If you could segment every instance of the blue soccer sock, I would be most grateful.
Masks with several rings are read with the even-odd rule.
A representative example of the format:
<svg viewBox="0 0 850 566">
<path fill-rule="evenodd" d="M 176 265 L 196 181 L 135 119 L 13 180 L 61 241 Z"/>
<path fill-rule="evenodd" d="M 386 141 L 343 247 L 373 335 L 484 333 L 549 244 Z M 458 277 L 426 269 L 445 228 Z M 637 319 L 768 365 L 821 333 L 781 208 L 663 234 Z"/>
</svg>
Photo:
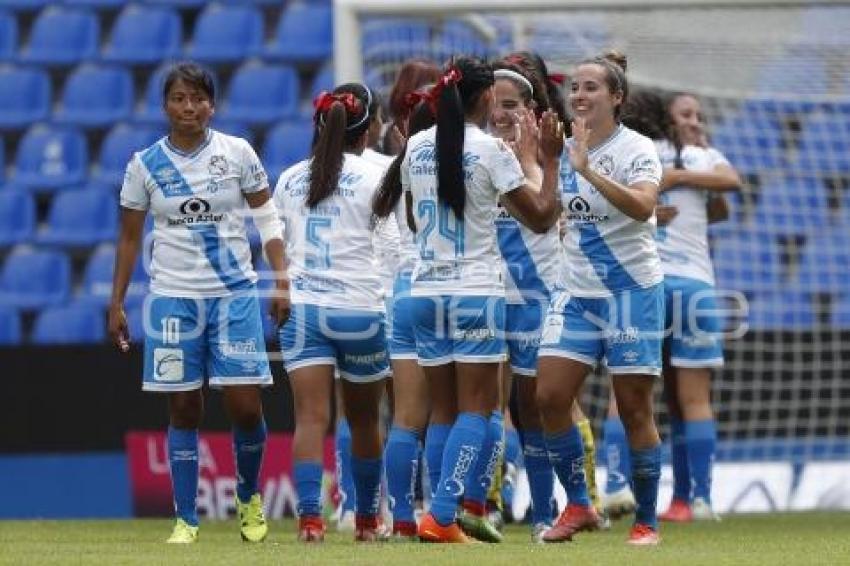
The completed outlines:
<svg viewBox="0 0 850 566">
<path fill-rule="evenodd" d="M 335 442 L 335 455 L 338 487 L 341 497 L 341 506 L 343 511 L 355 511 L 355 486 L 351 468 L 351 432 L 347 419 L 341 417 L 337 423 Z"/>
<path fill-rule="evenodd" d="M 464 501 L 472 502 L 483 512 L 486 502 L 487 494 L 491 486 L 504 449 L 504 442 L 502 437 L 504 424 L 502 412 L 494 411 L 487 422 L 486 434 L 474 468 L 467 477 L 465 486 Z"/>
<path fill-rule="evenodd" d="M 199 522 L 197 513 L 196 502 L 199 478 L 198 439 L 198 429 L 181 429 L 169 427 L 167 433 L 169 459 L 176 515 L 190 525 L 197 526 Z"/>
<path fill-rule="evenodd" d="M 635 523 L 641 523 L 657 529 L 656 507 L 659 483 L 661 472 L 661 444 L 651 448 L 631 451 L 632 472 L 634 495 L 637 504 L 635 514 Z"/>
<path fill-rule="evenodd" d="M 247 503 L 254 494 L 258 492 L 258 482 L 267 434 L 267 427 L 264 419 L 252 430 L 245 430 L 234 428 L 233 435 L 237 474 L 237 485 L 236 489 L 238 498 L 242 503 Z"/>
<path fill-rule="evenodd" d="M 605 420 L 603 431 L 606 455 L 607 467 L 606 493 L 613 493 L 629 486 L 631 482 L 631 465 L 629 459 L 630 452 L 624 427 L 621 420 L 617 417 L 610 417 Z"/>
<path fill-rule="evenodd" d="M 298 499 L 297 512 L 299 517 L 304 517 L 308 516 L 317 517 L 321 516 L 321 490 L 323 470 L 320 463 L 309 461 L 296 461 L 294 465 L 293 475 Z"/>
<path fill-rule="evenodd" d="M 445 526 L 454 522 L 459 501 L 463 495 L 467 477 L 474 469 L 487 433 L 488 421 L 485 417 L 476 413 L 464 412 L 459 415 L 446 441 L 439 483 L 431 503 L 430 511 L 439 525 Z"/>
<path fill-rule="evenodd" d="M 414 522 L 414 508 L 415 490 L 419 461 L 419 446 L 418 437 L 415 431 L 397 426 L 393 426 L 390 431 L 384 454 L 384 460 L 389 503 L 395 522 L 403 521 L 408 522 Z"/>
<path fill-rule="evenodd" d="M 710 503 L 712 473 L 712 469 L 715 453 L 717 437 L 716 422 L 712 420 L 688 421 L 684 424 L 684 433 L 687 449 L 687 459 L 693 481 L 693 498 L 701 498 Z"/>
<path fill-rule="evenodd" d="M 351 462 L 352 473 L 355 485 L 356 503 L 356 512 L 359 517 L 374 517 L 378 515 L 381 497 L 382 462 L 381 458 L 371 459 L 360 458 L 352 456 Z"/>
<path fill-rule="evenodd" d="M 568 503 L 585 506 L 589 506 L 590 502 L 584 468 L 584 449 L 580 432 L 577 426 L 573 425 L 570 429 L 563 433 L 552 435 L 546 435 L 545 439 L 550 461 L 558 478 L 566 491 Z"/>
<path fill-rule="evenodd" d="M 429 483 L 429 497 L 433 498 L 438 486 L 439 482 L 446 442 L 453 426 L 449 424 L 430 424 L 427 429 L 424 448 L 425 456 L 425 462 Z"/>
<path fill-rule="evenodd" d="M 519 468 L 521 463 L 520 461 L 522 453 L 520 438 L 518 431 L 515 428 L 505 429 L 505 454 L 504 458 L 506 463 L 510 463 Z"/>
<path fill-rule="evenodd" d="M 689 502 L 691 501 L 691 476 L 688 461 L 688 453 L 685 432 L 685 423 L 681 420 L 672 416 L 670 421 L 671 433 L 671 460 L 674 483 L 673 498 Z"/>
<path fill-rule="evenodd" d="M 532 524 L 543 523 L 547 524 L 551 523 L 553 516 L 553 507 L 552 503 L 554 487 L 554 471 L 548 455 L 546 444 L 542 430 L 532 430 L 526 429 L 523 433 L 522 438 L 524 442 L 524 451 L 523 456 L 529 484 L 532 507 Z"/>
</svg>

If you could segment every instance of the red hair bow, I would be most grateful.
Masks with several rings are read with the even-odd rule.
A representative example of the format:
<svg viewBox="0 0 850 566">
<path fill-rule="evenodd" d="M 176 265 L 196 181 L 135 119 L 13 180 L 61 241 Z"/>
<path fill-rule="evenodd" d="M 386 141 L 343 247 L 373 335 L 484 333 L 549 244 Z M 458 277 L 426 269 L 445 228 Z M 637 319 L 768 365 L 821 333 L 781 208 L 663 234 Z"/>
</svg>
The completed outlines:
<svg viewBox="0 0 850 566">
<path fill-rule="evenodd" d="M 422 102 L 427 103 L 432 113 L 436 113 L 436 99 L 430 91 L 414 91 L 407 94 L 404 99 L 404 106 L 407 114 L 410 114 L 417 105 Z"/>
<path fill-rule="evenodd" d="M 357 111 L 357 98 L 351 93 L 346 93 L 332 94 L 326 91 L 322 91 L 314 100 L 313 105 L 317 114 L 323 114 L 330 110 L 331 106 L 336 102 L 343 103 L 347 114 L 355 114 Z"/>
<path fill-rule="evenodd" d="M 456 84 L 461 81 L 463 77 L 461 71 L 456 67 L 452 65 L 438 81 L 431 90 L 430 94 L 434 101 L 439 100 L 442 90 L 446 87 Z"/>
</svg>

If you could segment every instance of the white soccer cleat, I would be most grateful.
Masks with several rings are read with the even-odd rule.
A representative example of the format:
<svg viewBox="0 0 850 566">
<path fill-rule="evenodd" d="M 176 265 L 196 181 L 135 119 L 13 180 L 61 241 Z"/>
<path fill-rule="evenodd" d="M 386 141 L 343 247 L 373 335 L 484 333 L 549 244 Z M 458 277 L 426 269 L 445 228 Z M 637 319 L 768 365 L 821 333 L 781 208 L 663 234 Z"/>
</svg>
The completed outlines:
<svg viewBox="0 0 850 566">
<path fill-rule="evenodd" d="M 544 544 L 543 536 L 551 527 L 551 525 L 543 522 L 540 522 L 533 525 L 532 530 L 531 537 L 533 542 L 540 544 Z"/>
<path fill-rule="evenodd" d="M 623 516 L 633 513 L 636 507 L 636 500 L 631 490 L 627 485 L 622 488 L 612 493 L 606 493 L 603 499 L 603 506 L 604 514 L 612 519 L 618 519 Z"/>
<path fill-rule="evenodd" d="M 348 510 L 342 512 L 337 522 L 336 528 L 338 532 L 355 532 L 356 528 L 356 511 Z"/>
<path fill-rule="evenodd" d="M 703 498 L 695 498 L 691 506 L 692 514 L 694 520 L 707 521 L 713 521 L 718 522 L 722 520 L 720 516 L 714 512 L 710 503 Z"/>
</svg>

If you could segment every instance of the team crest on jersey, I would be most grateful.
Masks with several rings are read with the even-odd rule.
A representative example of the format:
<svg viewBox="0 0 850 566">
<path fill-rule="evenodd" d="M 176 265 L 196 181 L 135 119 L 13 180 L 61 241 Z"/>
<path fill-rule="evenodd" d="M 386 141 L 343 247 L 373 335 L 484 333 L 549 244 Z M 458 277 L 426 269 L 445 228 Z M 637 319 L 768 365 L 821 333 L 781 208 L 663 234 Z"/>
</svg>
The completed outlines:
<svg viewBox="0 0 850 566">
<path fill-rule="evenodd" d="M 173 183 L 177 180 L 179 175 L 177 171 L 173 167 L 167 166 L 159 169 L 152 174 L 160 185 L 167 185 Z"/>
<path fill-rule="evenodd" d="M 224 155 L 212 155 L 208 165 L 208 171 L 211 176 L 216 177 L 220 177 L 226 175 L 229 169 L 228 163 Z"/>
<path fill-rule="evenodd" d="M 606 176 L 610 176 L 614 170 L 614 162 L 613 157 L 609 154 L 603 154 L 595 165 L 594 169 L 599 173 Z"/>
</svg>

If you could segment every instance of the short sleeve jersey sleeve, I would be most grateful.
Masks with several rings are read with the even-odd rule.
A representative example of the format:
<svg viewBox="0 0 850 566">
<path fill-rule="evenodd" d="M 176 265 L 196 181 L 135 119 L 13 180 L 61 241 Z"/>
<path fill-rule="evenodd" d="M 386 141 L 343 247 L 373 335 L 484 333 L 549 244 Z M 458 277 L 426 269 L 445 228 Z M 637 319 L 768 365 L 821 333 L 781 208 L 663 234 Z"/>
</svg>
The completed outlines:
<svg viewBox="0 0 850 566">
<path fill-rule="evenodd" d="M 525 184 L 525 177 L 521 167 L 515 155 L 509 146 L 501 139 L 494 138 L 485 153 L 486 157 L 485 165 L 488 171 L 492 185 L 500 195 L 513 191 Z"/>
<path fill-rule="evenodd" d="M 240 186 L 243 193 L 252 193 L 257 192 L 268 187 L 269 183 L 266 173 L 257 155 L 249 143 L 244 140 L 240 140 L 240 163 L 241 167 L 240 178 Z"/>
<path fill-rule="evenodd" d="M 120 194 L 120 202 L 121 206 L 126 208 L 143 211 L 147 211 L 150 206 L 150 195 L 147 189 L 145 181 L 146 176 L 144 168 L 141 163 L 138 154 L 134 154 L 127 166 Z"/>
<path fill-rule="evenodd" d="M 624 163 L 626 169 L 623 177 L 624 183 L 628 186 L 641 182 L 650 182 L 657 186 L 660 182 L 662 175 L 662 168 L 656 147 L 653 142 L 648 139 L 644 138 L 639 140 L 635 145 L 629 160 Z"/>
</svg>

